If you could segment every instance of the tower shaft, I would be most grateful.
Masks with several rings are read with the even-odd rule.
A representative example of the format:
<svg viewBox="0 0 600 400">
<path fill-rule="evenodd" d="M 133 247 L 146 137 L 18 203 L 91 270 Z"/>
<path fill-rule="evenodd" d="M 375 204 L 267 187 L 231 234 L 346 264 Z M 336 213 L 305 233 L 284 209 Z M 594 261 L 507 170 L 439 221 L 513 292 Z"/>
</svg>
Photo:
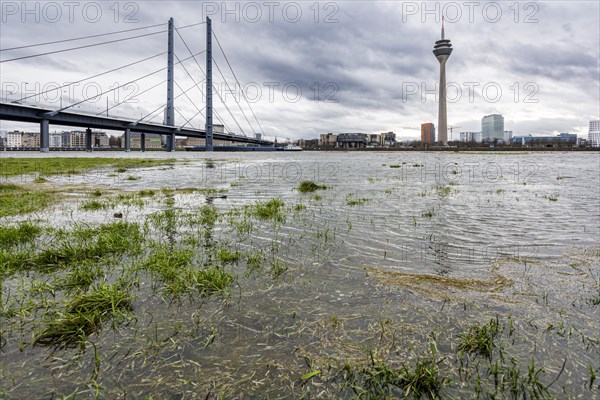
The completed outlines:
<svg viewBox="0 0 600 400">
<path fill-rule="evenodd" d="M 445 38 L 444 26 L 442 21 L 441 39 L 435 43 L 433 52 L 440 64 L 439 94 L 438 125 L 438 142 L 443 145 L 447 145 L 447 125 L 446 92 L 446 71 L 445 66 L 447 61 L 453 50 L 450 40 Z"/>
<path fill-rule="evenodd" d="M 447 57 L 440 60 L 439 101 L 438 118 L 438 141 L 445 145 L 447 142 L 447 122 L 446 89 L 446 73 L 445 68 Z"/>
</svg>

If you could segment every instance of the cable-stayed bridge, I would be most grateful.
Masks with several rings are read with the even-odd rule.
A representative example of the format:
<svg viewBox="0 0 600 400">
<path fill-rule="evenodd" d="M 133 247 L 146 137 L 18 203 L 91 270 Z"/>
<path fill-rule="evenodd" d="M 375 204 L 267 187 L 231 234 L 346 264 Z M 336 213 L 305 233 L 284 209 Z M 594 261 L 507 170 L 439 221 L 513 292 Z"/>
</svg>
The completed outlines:
<svg viewBox="0 0 600 400">
<path fill-rule="evenodd" d="M 136 31 L 164 28 L 163 24 L 67 39 L 0 49 L 0 66 L 33 58 L 76 51 L 98 46 L 102 46 L 167 33 L 167 51 L 163 52 L 62 85 L 34 93 L 22 95 L 19 99 L 0 101 L 0 120 L 37 123 L 40 129 L 40 151 L 47 152 L 50 146 L 49 134 L 51 125 L 86 128 L 86 150 L 92 151 L 92 129 L 123 131 L 124 149 L 129 151 L 132 132 L 141 133 L 141 146 L 143 150 L 146 134 L 158 134 L 166 136 L 166 151 L 174 151 L 176 136 L 204 138 L 206 151 L 213 151 L 213 140 L 218 140 L 262 146 L 275 146 L 274 142 L 254 137 L 255 132 L 264 137 L 262 127 L 243 90 L 239 99 L 234 95 L 235 102 L 250 130 L 250 136 L 246 135 L 240 123 L 213 82 L 213 65 L 223 79 L 226 89 L 233 92 L 213 54 L 213 37 L 238 87 L 242 87 L 212 27 L 211 19 L 207 17 L 206 21 L 177 28 L 172 17 L 165 28 L 142 34 Z M 27 103 L 30 99 L 38 97 L 52 91 L 60 91 L 79 84 L 148 62 L 166 55 L 167 65 L 130 81 L 65 105 L 58 107 Z M 166 72 L 166 79 L 118 102 L 109 107 L 107 102 L 106 110 L 97 113 L 82 111 L 75 111 L 75 107 L 94 100 L 158 74 Z M 166 102 L 140 118 L 109 115 L 110 111 L 135 98 L 143 101 L 143 95 L 166 84 Z M 38 53 L 7 57 L 7 53 L 51 45 L 72 43 L 83 40 L 96 39 L 125 33 L 130 36 Z M 185 29 L 206 24 L 206 49 L 194 54 L 180 32 Z M 196 112 L 188 119 L 175 106 L 175 101 L 184 96 Z M 237 128 L 238 132 L 234 134 L 223 117 L 213 105 L 213 95 L 215 95 Z M 174 77 L 175 67 L 181 67 L 194 85 L 184 90 Z M 203 85 L 205 101 L 200 108 L 187 93 L 194 89 L 202 89 Z M 175 53 L 175 34 L 180 39 L 189 55 L 181 58 Z M 193 60 L 200 71 L 202 79 L 196 79 L 183 62 Z M 203 119 L 204 129 L 194 127 L 191 121 L 198 117 Z M 223 132 L 214 132 L 213 117 L 223 128 Z M 180 125 L 176 124 L 175 115 L 176 111 L 184 123 Z M 203 54 L 205 59 L 205 70 L 197 58 Z M 162 124 L 152 121 L 164 113 Z M 175 96 L 175 85 L 180 92 Z M 246 113 L 244 107 L 251 112 Z"/>
</svg>

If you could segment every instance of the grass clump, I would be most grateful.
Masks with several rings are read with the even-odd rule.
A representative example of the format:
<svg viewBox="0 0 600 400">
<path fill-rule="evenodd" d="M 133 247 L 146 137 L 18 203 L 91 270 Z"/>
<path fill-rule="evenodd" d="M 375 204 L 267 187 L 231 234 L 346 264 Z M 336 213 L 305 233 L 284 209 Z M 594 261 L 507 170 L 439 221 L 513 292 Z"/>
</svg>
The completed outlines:
<svg viewBox="0 0 600 400">
<path fill-rule="evenodd" d="M 22 222 L 16 226 L 0 226 L 0 246 L 5 248 L 30 242 L 37 238 L 42 233 L 42 228 L 29 222 Z"/>
<path fill-rule="evenodd" d="M 68 292 L 77 291 L 86 291 L 102 273 L 102 269 L 98 265 L 91 263 L 83 263 L 78 265 L 74 265 L 68 275 L 61 281 L 56 284 L 57 288 L 65 290 Z"/>
<path fill-rule="evenodd" d="M 238 261 L 241 257 L 241 255 L 237 250 L 233 252 L 232 252 L 227 249 L 223 247 L 217 250 L 216 254 L 216 258 L 220 261 L 226 264 L 229 263 L 234 263 Z"/>
<path fill-rule="evenodd" d="M 324 190 L 328 188 L 326 185 L 320 185 L 312 181 L 302 181 L 299 186 L 298 189 L 301 193 L 309 193 L 314 192 L 317 190 Z"/>
<path fill-rule="evenodd" d="M 33 182 L 36 183 L 40 184 L 43 183 L 47 183 L 48 181 L 48 180 L 42 177 L 39 177 L 35 178 Z"/>
<path fill-rule="evenodd" d="M 0 217 L 29 213 L 43 210 L 51 205 L 58 200 L 58 196 L 55 191 L 40 189 L 30 189 L 14 184 L 0 183 Z"/>
<path fill-rule="evenodd" d="M 492 319 L 488 322 L 480 325 L 475 325 L 471 327 L 465 332 L 459 335 L 460 341 L 459 348 L 461 355 L 465 352 L 474 354 L 478 354 L 491 359 L 494 347 L 495 347 L 494 338 L 499 334 L 499 325 L 497 320 Z"/>
<path fill-rule="evenodd" d="M 155 195 L 157 193 L 153 190 L 141 190 L 139 193 L 140 196 L 145 197 L 151 197 Z"/>
<path fill-rule="evenodd" d="M 210 267 L 197 270 L 191 270 L 186 274 L 185 274 L 192 288 L 194 288 L 199 291 L 201 295 L 206 296 L 215 293 L 220 293 L 224 294 L 230 291 L 230 287 L 234 280 L 233 274 L 215 266 L 210 266 Z"/>
<path fill-rule="evenodd" d="M 371 363 L 366 366 L 354 366 L 349 363 L 345 364 L 340 374 L 354 393 L 358 399 L 410 398 L 417 399 L 424 397 L 431 399 L 439 398 L 439 393 L 446 379 L 439 377 L 439 365 L 434 359 L 428 359 L 419 361 L 412 367 L 405 365 L 399 368 L 392 368 L 383 361 L 376 361 L 371 356 Z"/>
<path fill-rule="evenodd" d="M 130 175 L 131 176 L 129 176 L 124 180 L 133 181 L 137 181 L 141 179 L 142 178 L 138 177 Z"/>
<path fill-rule="evenodd" d="M 346 204 L 349 206 L 354 206 L 363 205 L 369 202 L 371 200 L 367 198 L 354 198 L 349 196 L 346 200 Z"/>
<path fill-rule="evenodd" d="M 283 201 L 279 199 L 272 199 L 265 202 L 258 202 L 253 205 L 251 211 L 253 215 L 260 219 L 268 219 L 276 221 L 281 222 L 285 219 L 285 215 L 283 213 L 283 209 L 285 205 Z"/>
<path fill-rule="evenodd" d="M 94 211 L 103 210 L 107 209 L 108 205 L 99 201 L 93 200 L 92 201 L 84 202 L 86 203 L 82 204 L 81 209 L 85 211 Z"/>
<path fill-rule="evenodd" d="M 211 294 L 219 292 L 223 294 L 228 292 L 231 284 L 234 280 L 233 274 L 215 266 L 201 267 L 194 265 L 194 253 L 191 249 L 177 248 L 173 249 L 166 246 L 161 246 L 151 255 L 141 267 L 141 269 L 149 270 L 153 275 L 165 285 L 165 291 L 174 296 L 178 296 L 193 291 L 197 291 L 203 296 L 207 296 Z"/>
<path fill-rule="evenodd" d="M 114 223 L 108 224 L 95 228 L 79 228 L 69 233 L 61 240 L 56 240 L 54 246 L 43 251 L 31 259 L 28 264 L 42 269 L 63 266 L 68 266 L 88 261 L 101 262 L 111 256 L 138 252 L 143 238 L 138 224 L 119 221 Z"/>
<path fill-rule="evenodd" d="M 32 345 L 56 346 L 61 348 L 72 347 L 78 345 L 83 348 L 89 335 L 100 330 L 103 322 L 132 310 L 133 297 L 118 285 L 101 284 L 91 291 L 76 296 L 66 304 L 64 313 L 59 317 L 50 319 L 43 330 L 37 332 Z"/>
</svg>

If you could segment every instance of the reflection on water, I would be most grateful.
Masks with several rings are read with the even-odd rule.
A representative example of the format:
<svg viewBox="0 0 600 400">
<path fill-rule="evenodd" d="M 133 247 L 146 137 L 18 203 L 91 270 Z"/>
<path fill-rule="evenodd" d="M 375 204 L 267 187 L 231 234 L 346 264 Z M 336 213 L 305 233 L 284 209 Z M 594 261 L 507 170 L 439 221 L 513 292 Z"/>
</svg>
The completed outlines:
<svg viewBox="0 0 600 400">
<path fill-rule="evenodd" d="M 299 153 L 149 153 L 71 154 L 67 156 L 177 158 L 178 164 L 118 173 L 108 168 L 75 175 L 49 177 L 50 185 L 80 185 L 126 191 L 203 188 L 221 189 L 220 195 L 177 191 L 170 206 L 157 197 L 146 199 L 143 207 L 118 205 L 108 210 L 81 212 L 76 196 L 41 217 L 49 226 L 67 226 L 75 221 L 103 222 L 116 211 L 124 212 L 126 220 L 143 222 L 145 217 L 170 210 L 185 213 L 211 204 L 224 216 L 204 238 L 204 248 L 223 242 L 246 253 L 272 254 L 288 268 L 279 278 L 239 274 L 233 298 L 227 305 L 217 298 L 170 303 L 153 292 L 143 277 L 135 300 L 136 322 L 91 338 L 103 356 L 101 382 L 112 394 L 129 393 L 135 399 L 156 390 L 166 397 L 195 392 L 216 397 L 221 387 L 225 396 L 282 394 L 294 398 L 294 379 L 306 372 L 296 353 L 318 358 L 350 356 L 358 342 L 370 340 L 372 323 L 384 319 L 400 320 L 417 342 L 433 331 L 457 332 L 467 322 L 499 314 L 516 317 L 517 325 L 532 321 L 541 329 L 565 319 L 592 341 L 598 340 L 597 309 L 572 305 L 599 280 L 597 243 L 600 227 L 598 207 L 599 153 L 468 154 L 403 152 Z M 18 333 L 4 337 L 5 369 L 11 371 L 1 385 L 8 395 L 81 392 L 93 368 L 89 357 L 28 347 L 18 353 Z M 257 221 L 247 231 L 241 224 L 243 206 L 279 197 L 290 210 L 281 224 Z M 166 240 L 174 245 L 194 232 L 174 218 L 166 231 Z M 571 367 L 583 373 L 598 354 L 596 349 L 585 352 L 582 345 L 570 351 L 581 352 Z M 314 193 L 302 194 L 296 188 L 305 179 L 329 186 Z M 565 351 L 540 352 L 539 358 L 552 370 Z M 347 332 L 334 340 L 330 325 L 333 317 Z M 523 333 L 522 352 L 527 352 L 538 332 Z M 6 288 L 14 289 L 15 280 L 3 283 L 3 298 L 10 297 Z M 61 386 L 47 389 L 48 381 L 57 374 Z M 16 182 L 32 181 L 32 175 L 7 179 Z M 25 382 L 31 372 L 33 384 L 29 391 Z"/>
</svg>

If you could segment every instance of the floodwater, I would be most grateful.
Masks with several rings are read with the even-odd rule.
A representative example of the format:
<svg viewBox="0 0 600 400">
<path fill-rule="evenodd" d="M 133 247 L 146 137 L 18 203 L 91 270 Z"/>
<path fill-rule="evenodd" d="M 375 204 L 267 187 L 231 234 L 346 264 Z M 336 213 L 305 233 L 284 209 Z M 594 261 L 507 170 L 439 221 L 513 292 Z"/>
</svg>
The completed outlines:
<svg viewBox="0 0 600 400">
<path fill-rule="evenodd" d="M 598 398 L 597 381 L 589 377 L 600 368 L 599 308 L 588 300 L 599 295 L 600 257 L 600 153 L 526 153 L 334 152 L 262 153 L 103 153 L 63 155 L 89 157 L 177 158 L 178 164 L 117 173 L 105 168 L 79 175 L 49 177 L 46 185 L 126 191 L 195 188 L 223 189 L 219 195 L 180 192 L 169 205 L 161 195 L 144 199 L 144 206 L 117 205 L 104 210 L 82 211 L 80 193 L 41 214 L 4 218 L 2 224 L 33 218 L 43 225 L 68 227 L 75 222 L 110 223 L 115 212 L 124 212 L 124 220 L 138 222 L 171 209 L 184 214 L 211 203 L 224 218 L 217 221 L 211 239 L 247 254 L 258 249 L 286 267 L 282 274 L 245 274 L 243 263 L 230 266 L 237 278 L 228 298 L 187 296 L 174 301 L 152 287 L 151 277 L 141 274 L 136 285 L 133 315 L 126 323 L 89 335 L 86 350 L 30 346 L 34 332 L 42 323 L 43 315 L 0 318 L 10 328 L 3 333 L 0 357 L 0 393 L 7 398 L 56 398 L 78 392 L 78 397 L 125 398 L 250 398 L 349 397 L 353 392 L 339 391 L 338 380 L 325 378 L 325 372 L 350 361 L 365 364 L 369 349 L 389 349 L 382 357 L 395 366 L 426 356 L 433 338 L 444 361 L 440 373 L 448 377 L 441 397 L 474 397 L 474 383 L 456 372 L 458 335 L 472 325 L 495 318 L 513 323 L 517 339 L 505 339 L 508 352 L 525 372 L 532 356 L 545 373 L 542 379 L 555 397 Z M 282 199 L 287 210 L 284 222 L 257 221 L 244 233 L 235 230 L 236 209 L 274 198 Z M 29 279 L 51 282 L 51 275 L 18 274 L 2 281 L 3 309 L 18 307 L 11 303 Z M 306 179 L 329 187 L 312 193 L 300 193 L 296 188 Z M 179 219 L 170 239 L 184 243 L 189 230 Z M 2 153 L 0 157 L 53 157 L 36 153 Z M 15 183 L 32 182 L 34 175 L 8 178 Z M 396 343 L 381 343 L 393 326 Z M 48 301 L 62 301 L 61 293 L 40 295 Z M 318 369 L 324 371 L 313 379 L 302 379 L 303 374 Z M 151 237 L 162 240 L 158 227 Z"/>
</svg>

